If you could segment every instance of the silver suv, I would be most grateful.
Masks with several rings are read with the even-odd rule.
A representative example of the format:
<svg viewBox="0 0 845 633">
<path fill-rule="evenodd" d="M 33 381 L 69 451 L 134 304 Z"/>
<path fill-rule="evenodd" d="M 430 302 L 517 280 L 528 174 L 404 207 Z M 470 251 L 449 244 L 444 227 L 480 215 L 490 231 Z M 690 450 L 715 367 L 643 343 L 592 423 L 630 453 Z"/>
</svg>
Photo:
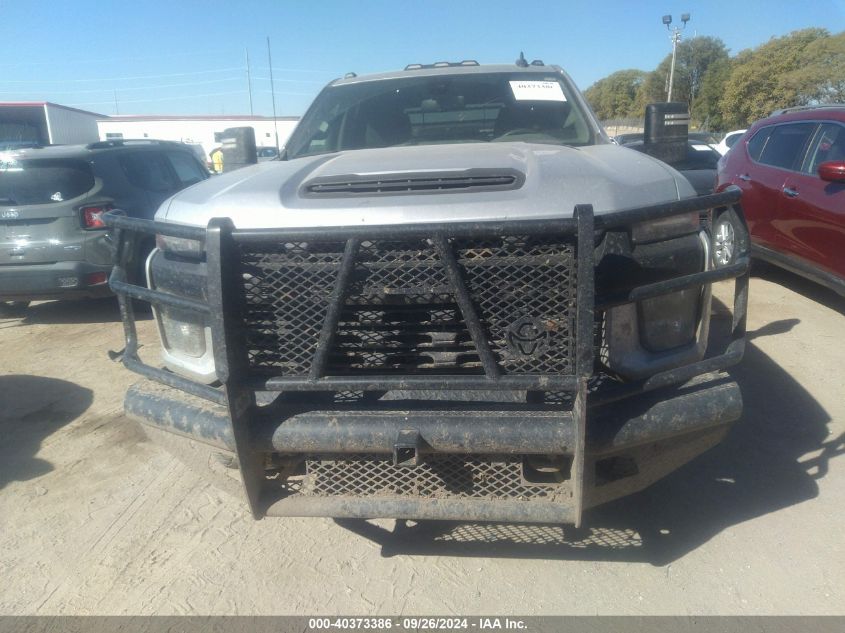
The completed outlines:
<svg viewBox="0 0 845 633">
<path fill-rule="evenodd" d="M 130 217 L 151 219 L 162 201 L 179 190 L 208 178 L 209 174 L 187 145 L 179 143 L 141 140 L 137 141 L 105 141 L 82 146 L 54 146 L 25 149 L 0 153 L 0 302 L 6 311 L 24 309 L 30 300 L 41 299 L 93 297 L 109 294 L 107 278 L 112 266 L 109 239 L 103 215 L 116 208 Z M 149 239 L 137 245 L 139 250 L 131 258 L 138 278 L 143 261 L 155 243 Z"/>
<path fill-rule="evenodd" d="M 711 211 L 737 204 L 737 189 L 698 198 L 689 183 L 666 163 L 611 143 L 573 83 L 559 67 L 521 61 L 514 65 L 481 66 L 473 62 L 409 66 L 403 71 L 333 81 L 320 93 L 289 140 L 282 159 L 239 170 L 187 189 L 164 202 L 153 222 L 108 217 L 120 235 L 112 286 L 122 302 L 127 334 L 124 364 L 145 377 L 126 394 L 125 412 L 225 486 L 238 473 L 254 516 L 312 516 L 565 522 L 580 523 L 586 509 L 641 489 L 720 441 L 742 409 L 738 386 L 722 371 L 743 357 L 748 260 L 744 254 L 730 267 L 713 270 L 708 231 Z M 164 369 L 141 362 L 130 299 L 148 300 L 156 307 Z M 719 338 L 711 337 L 711 283 L 737 277 L 734 311 Z M 159 235 L 146 288 L 127 282 L 127 261 L 136 241 Z"/>
</svg>

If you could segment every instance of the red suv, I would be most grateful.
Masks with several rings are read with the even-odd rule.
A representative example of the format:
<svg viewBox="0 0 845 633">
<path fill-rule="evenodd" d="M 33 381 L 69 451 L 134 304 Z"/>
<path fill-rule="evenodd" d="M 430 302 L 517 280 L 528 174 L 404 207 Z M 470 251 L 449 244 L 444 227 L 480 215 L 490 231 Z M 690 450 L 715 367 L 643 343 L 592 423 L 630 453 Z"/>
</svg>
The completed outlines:
<svg viewBox="0 0 845 633">
<path fill-rule="evenodd" d="M 794 108 L 778 111 L 771 116 L 754 124 L 719 162 L 716 190 L 720 191 L 733 183 L 743 190 L 741 204 L 752 240 L 752 255 L 821 283 L 845 296 L 845 105 Z M 736 256 L 737 216 L 730 211 L 715 219 L 713 230 L 716 265 L 732 264 Z"/>
</svg>

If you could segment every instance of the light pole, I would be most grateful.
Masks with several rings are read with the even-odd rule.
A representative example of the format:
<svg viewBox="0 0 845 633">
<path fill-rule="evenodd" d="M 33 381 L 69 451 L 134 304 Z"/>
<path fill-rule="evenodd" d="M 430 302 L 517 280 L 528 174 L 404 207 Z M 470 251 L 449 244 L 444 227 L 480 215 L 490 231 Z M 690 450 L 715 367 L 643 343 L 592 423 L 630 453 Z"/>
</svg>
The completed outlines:
<svg viewBox="0 0 845 633">
<path fill-rule="evenodd" d="M 672 56 L 669 79 L 668 88 L 667 102 L 672 102 L 672 96 L 677 44 L 681 41 L 681 31 L 685 28 L 687 23 L 690 19 L 690 13 L 681 14 L 682 26 L 671 27 L 672 19 L 672 15 L 664 15 L 661 20 L 670 32 L 670 39 L 672 42 Z"/>
</svg>

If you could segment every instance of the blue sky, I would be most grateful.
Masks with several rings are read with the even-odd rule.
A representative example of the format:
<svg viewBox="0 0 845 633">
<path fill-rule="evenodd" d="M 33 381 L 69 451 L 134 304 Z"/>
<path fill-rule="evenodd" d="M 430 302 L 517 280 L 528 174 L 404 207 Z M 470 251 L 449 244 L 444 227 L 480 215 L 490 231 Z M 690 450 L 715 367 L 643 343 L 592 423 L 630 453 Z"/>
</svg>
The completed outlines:
<svg viewBox="0 0 845 633">
<path fill-rule="evenodd" d="M 300 115 L 323 84 L 349 71 L 363 73 L 400 68 L 409 63 L 475 59 L 482 63 L 512 62 L 523 49 L 528 58 L 562 65 L 582 89 L 611 72 L 624 68 L 653 69 L 670 50 L 668 34 L 660 19 L 663 14 L 693 14 L 685 33 L 721 37 L 733 53 L 799 28 L 818 26 L 837 32 L 845 30 L 845 0 L 787 1 L 674 0 L 625 2 L 619 0 L 565 1 L 487 0 L 483 2 L 428 0 L 413 2 L 375 0 L 241 1 L 147 0 L 143 2 L 76 0 L 0 0 L 0 101 L 47 100 L 114 115 L 116 94 L 120 114 L 248 114 L 245 49 L 250 53 L 255 114 L 271 114 L 271 99 L 265 37 L 271 38 L 278 115 Z"/>
</svg>

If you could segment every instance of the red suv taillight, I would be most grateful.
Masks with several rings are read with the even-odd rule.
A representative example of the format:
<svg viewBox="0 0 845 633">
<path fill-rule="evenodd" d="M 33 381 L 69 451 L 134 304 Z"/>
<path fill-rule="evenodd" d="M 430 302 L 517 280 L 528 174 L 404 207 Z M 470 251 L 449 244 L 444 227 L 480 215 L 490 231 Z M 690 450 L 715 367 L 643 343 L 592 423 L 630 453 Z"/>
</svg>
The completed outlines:
<svg viewBox="0 0 845 633">
<path fill-rule="evenodd" d="M 103 205 L 83 206 L 80 210 L 83 227 L 87 229 L 102 229 L 106 228 L 105 222 L 103 220 L 102 216 L 107 212 L 115 208 L 109 204 Z"/>
</svg>

